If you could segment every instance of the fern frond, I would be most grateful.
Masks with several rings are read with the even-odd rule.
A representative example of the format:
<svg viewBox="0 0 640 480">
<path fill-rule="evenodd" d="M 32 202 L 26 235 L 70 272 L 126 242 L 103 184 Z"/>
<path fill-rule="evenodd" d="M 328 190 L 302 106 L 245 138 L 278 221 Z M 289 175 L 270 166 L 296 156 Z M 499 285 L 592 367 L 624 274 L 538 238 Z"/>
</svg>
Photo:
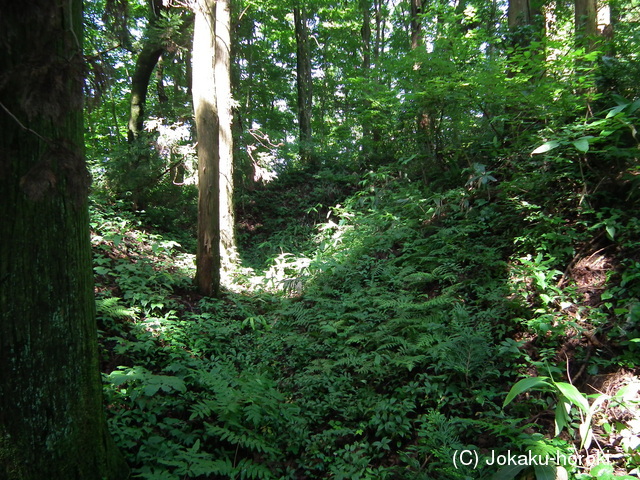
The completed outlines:
<svg viewBox="0 0 640 480">
<path fill-rule="evenodd" d="M 354 344 L 361 344 L 366 345 L 370 339 L 370 335 L 362 334 L 357 334 L 349 337 L 345 342 L 345 344 L 349 345 Z"/>
<path fill-rule="evenodd" d="M 206 430 L 207 434 L 213 437 L 217 437 L 221 441 L 226 442 L 236 447 L 244 448 L 254 452 L 275 454 L 277 450 L 269 445 L 266 438 L 262 436 L 258 433 L 247 430 L 241 433 L 236 432 L 225 426 L 218 426 L 205 422 Z"/>
<path fill-rule="evenodd" d="M 96 308 L 98 316 L 102 317 L 106 317 L 114 319 L 135 319 L 137 316 L 136 312 L 134 308 L 126 307 L 119 303 L 121 299 L 118 297 L 108 297 L 110 298 L 96 299 Z"/>
<path fill-rule="evenodd" d="M 390 336 L 392 337 L 387 337 L 385 342 L 378 347 L 378 349 L 383 351 L 388 350 L 405 350 L 411 347 L 406 338 L 398 336 Z"/>
<path fill-rule="evenodd" d="M 237 469 L 240 473 L 240 479 L 248 479 L 269 480 L 275 478 L 268 467 L 255 462 L 252 460 L 247 458 L 243 458 L 238 462 Z"/>
<path fill-rule="evenodd" d="M 421 364 L 427 361 L 428 357 L 425 355 L 403 355 L 401 356 L 394 356 L 391 361 L 392 364 L 401 367 L 405 368 L 409 371 L 412 371 L 416 366 Z"/>
</svg>

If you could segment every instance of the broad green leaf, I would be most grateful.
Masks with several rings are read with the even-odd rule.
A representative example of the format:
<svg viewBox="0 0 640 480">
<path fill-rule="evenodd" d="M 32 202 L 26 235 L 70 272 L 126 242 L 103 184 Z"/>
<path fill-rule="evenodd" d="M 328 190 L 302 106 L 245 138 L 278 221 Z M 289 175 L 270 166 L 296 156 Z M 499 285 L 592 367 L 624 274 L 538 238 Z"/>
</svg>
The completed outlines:
<svg viewBox="0 0 640 480">
<path fill-rule="evenodd" d="M 97 266 L 99 267 L 94 267 L 94 270 L 96 274 L 101 275 L 105 275 L 109 273 L 110 271 L 110 269 L 103 267 Z"/>
<path fill-rule="evenodd" d="M 620 106 L 626 107 L 630 102 L 625 98 L 618 94 L 612 94 L 611 96 L 614 101 Z"/>
<path fill-rule="evenodd" d="M 593 431 L 591 427 L 591 419 L 592 419 L 591 415 L 587 415 L 585 421 L 580 424 L 579 429 L 580 436 L 581 440 L 580 449 L 584 449 L 589 450 L 593 437 Z"/>
<path fill-rule="evenodd" d="M 635 112 L 639 107 L 640 109 L 640 99 L 638 99 L 633 102 L 629 108 L 628 111 L 630 114 Z"/>
<path fill-rule="evenodd" d="M 591 136 L 580 137 L 577 141 L 572 142 L 576 149 L 581 152 L 584 153 L 588 152 L 589 148 L 589 139 L 594 138 Z"/>
<path fill-rule="evenodd" d="M 613 240 L 615 236 L 616 230 L 614 226 L 612 225 L 606 225 L 605 228 L 608 235 L 611 240 Z"/>
<path fill-rule="evenodd" d="M 603 300 L 607 300 L 613 298 L 613 293 L 611 290 L 607 290 L 603 292 L 600 297 Z"/>
<path fill-rule="evenodd" d="M 159 384 L 163 391 L 168 392 L 175 390 L 181 392 L 186 392 L 186 386 L 185 382 L 181 378 L 173 376 L 158 375 L 153 377 L 153 382 Z"/>
<path fill-rule="evenodd" d="M 593 62 L 597 61 L 599 56 L 602 53 L 598 51 L 591 51 L 586 53 L 585 53 L 583 59 L 587 62 Z"/>
<path fill-rule="evenodd" d="M 614 469 L 612 465 L 608 464 L 599 464 L 591 469 L 590 472 L 591 476 L 595 478 L 608 478 L 614 474 Z"/>
<path fill-rule="evenodd" d="M 534 469 L 535 475 L 536 480 L 556 480 L 556 465 L 534 465 Z"/>
<path fill-rule="evenodd" d="M 521 471 L 528 467 L 527 465 L 508 465 L 501 469 L 493 475 L 492 480 L 511 480 L 515 478 Z"/>
<path fill-rule="evenodd" d="M 560 400 L 556 407 L 555 412 L 555 436 L 557 436 L 563 431 L 565 427 L 569 425 L 570 421 L 569 415 L 568 415 L 571 408 L 571 404 L 567 401 Z"/>
<path fill-rule="evenodd" d="M 112 384 L 118 386 L 123 384 L 128 381 L 144 379 L 147 376 L 149 372 L 142 367 L 135 367 L 131 368 L 122 366 L 112 372 L 107 376 Z"/>
<path fill-rule="evenodd" d="M 547 152 L 557 147 L 561 144 L 557 141 L 548 141 L 543 144 L 535 149 L 535 150 L 531 152 L 531 155 L 539 154 Z"/>
<path fill-rule="evenodd" d="M 111 236 L 110 239 L 116 247 L 120 245 L 121 244 L 124 237 L 121 235 L 116 234 Z"/>
<path fill-rule="evenodd" d="M 535 277 L 538 285 L 541 289 L 546 290 L 548 287 L 548 285 L 545 273 L 540 271 L 536 271 L 534 274 Z"/>
<path fill-rule="evenodd" d="M 398 160 L 400 164 L 405 165 L 413 160 L 418 156 L 417 154 L 413 154 L 406 158 Z"/>
<path fill-rule="evenodd" d="M 148 384 L 144 386 L 143 392 L 145 396 L 149 396 L 149 397 L 153 396 L 160 390 L 161 386 L 161 385 L 154 383 L 150 384 Z"/>
<path fill-rule="evenodd" d="M 541 386 L 551 387 L 550 383 L 546 381 L 549 377 L 532 377 L 528 378 L 524 378 L 513 385 L 506 398 L 503 404 L 503 408 L 509 404 L 517 395 L 533 388 L 543 387 Z"/>
<path fill-rule="evenodd" d="M 580 408 L 583 412 L 588 413 L 589 411 L 589 404 L 586 398 L 576 387 L 571 384 L 564 382 L 556 382 L 555 384 L 558 389 L 564 397 L 565 397 L 571 402 Z"/>
<path fill-rule="evenodd" d="M 189 449 L 191 453 L 197 453 L 200 448 L 200 438 L 199 440 L 198 438 L 194 444 L 191 449 Z"/>
<path fill-rule="evenodd" d="M 613 117 L 622 111 L 626 108 L 628 104 L 623 104 L 625 105 L 619 105 L 610 109 L 609 113 L 607 114 L 606 118 L 610 118 Z"/>
</svg>

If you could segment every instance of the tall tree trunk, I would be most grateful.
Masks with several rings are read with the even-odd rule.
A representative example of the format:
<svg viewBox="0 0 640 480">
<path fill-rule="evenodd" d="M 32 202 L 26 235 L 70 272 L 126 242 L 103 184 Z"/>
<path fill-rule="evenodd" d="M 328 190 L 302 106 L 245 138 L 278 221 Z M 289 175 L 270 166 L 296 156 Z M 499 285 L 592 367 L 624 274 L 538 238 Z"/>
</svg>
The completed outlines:
<svg viewBox="0 0 640 480">
<path fill-rule="evenodd" d="M 615 31 L 620 19 L 620 7 L 618 2 L 612 0 L 607 4 L 600 7 L 608 11 L 608 21 L 603 26 L 601 35 L 605 44 L 603 50 L 604 55 L 612 57 L 616 57 L 615 36 Z"/>
<path fill-rule="evenodd" d="M 370 10 L 371 10 L 370 0 L 361 0 L 361 7 L 363 15 L 363 22 L 361 30 L 363 61 L 362 67 L 363 69 L 363 76 L 368 78 L 371 67 L 371 14 Z"/>
<path fill-rule="evenodd" d="M 360 5 L 363 16 L 363 21 L 361 29 L 362 51 L 362 77 L 368 81 L 371 81 L 371 39 L 372 35 L 371 26 L 371 4 L 370 0 L 361 0 Z M 371 161 L 374 149 L 372 139 L 372 123 L 371 119 L 372 115 L 372 102 L 367 93 L 365 92 L 362 102 L 364 109 L 364 114 L 360 115 L 363 134 L 362 135 L 362 156 L 364 161 L 368 163 Z"/>
<path fill-rule="evenodd" d="M 575 0 L 575 40 L 576 46 L 584 48 L 587 53 L 596 49 L 598 37 L 597 22 L 597 0 Z"/>
<path fill-rule="evenodd" d="M 439 160 L 439 154 L 436 137 L 437 139 L 439 124 L 438 117 L 425 106 L 418 106 L 418 110 L 416 113 L 416 130 L 417 136 L 420 140 L 427 156 L 434 158 Z M 426 0 L 411 0 L 410 7 L 410 37 L 411 49 L 415 51 L 424 44 L 422 29 L 422 20 L 421 16 L 424 12 Z M 434 51 L 444 53 L 445 49 L 441 48 L 441 44 L 436 37 L 436 42 L 434 42 Z M 419 71 L 422 67 L 418 56 L 413 66 L 414 71 Z"/>
<path fill-rule="evenodd" d="M 574 38 L 576 49 L 584 49 L 585 54 L 598 50 L 601 38 L 597 28 L 597 0 L 575 0 L 575 38 Z M 592 59 L 584 58 L 577 58 L 575 64 L 577 76 L 585 75 L 585 70 L 590 71 L 593 75 L 593 70 L 600 68 L 597 62 Z M 592 115 L 592 108 L 597 90 L 594 86 L 590 88 L 578 89 L 577 91 L 583 95 L 586 103 L 586 115 Z"/>
<path fill-rule="evenodd" d="M 137 58 L 135 69 L 131 83 L 130 111 L 128 125 L 128 140 L 132 142 L 137 139 L 144 128 L 145 112 L 146 101 L 150 79 L 153 71 L 162 53 L 163 49 L 149 40 L 143 47 Z"/>
<path fill-rule="evenodd" d="M 192 86 L 197 136 L 198 173 L 199 183 L 198 214 L 198 240 L 196 262 L 196 283 L 200 294 L 208 296 L 218 296 L 220 286 L 220 210 L 219 199 L 220 195 L 219 146 L 219 123 L 216 93 L 214 61 L 216 57 L 215 42 L 216 0 L 197 0 L 195 8 L 195 20 L 192 59 Z"/>
<path fill-rule="evenodd" d="M 131 148 L 125 173 L 117 188 L 131 193 L 130 199 L 135 209 L 144 208 L 144 192 L 148 187 L 150 181 L 147 169 L 150 159 L 146 149 L 147 139 L 140 136 L 144 131 L 144 122 L 146 118 L 145 108 L 149 85 L 154 69 L 159 61 L 163 52 L 163 47 L 152 30 L 160 17 L 160 13 L 163 8 L 163 0 L 149 0 L 149 6 L 148 23 L 145 42 L 137 58 L 134 72 L 131 79 L 130 108 L 128 123 L 127 138 Z"/>
<path fill-rule="evenodd" d="M 360 4 L 363 20 L 361 29 L 362 51 L 362 76 L 366 81 L 365 85 L 368 91 L 364 92 L 362 103 L 364 111 L 361 122 L 363 131 L 362 146 L 362 156 L 368 168 L 382 158 L 379 145 L 382 139 L 381 128 L 376 119 L 379 115 L 373 108 L 371 97 L 379 88 L 380 79 L 377 74 L 379 63 L 379 57 L 381 45 L 381 29 L 382 19 L 379 1 L 361 0 Z M 374 14 L 375 24 L 375 39 L 373 38 L 371 25 L 372 19 L 372 9 Z"/>
<path fill-rule="evenodd" d="M 164 82 L 164 58 L 162 54 L 161 54 L 158 60 L 157 65 L 155 77 L 156 79 L 156 93 L 160 104 L 167 104 L 169 100 L 166 92 L 166 88 Z"/>
<path fill-rule="evenodd" d="M 510 79 L 519 76 L 526 76 L 530 85 L 534 85 L 545 75 L 545 68 L 546 54 L 544 44 L 545 34 L 545 19 L 543 8 L 545 0 L 509 0 L 508 11 L 508 24 L 513 55 L 514 63 L 508 65 L 506 74 Z M 520 99 L 516 99 L 515 104 L 505 105 L 504 141 L 515 142 L 520 136 L 525 126 L 539 123 L 541 119 L 533 116 L 525 104 L 521 103 Z M 523 64 L 523 58 L 527 60 Z"/>
<path fill-rule="evenodd" d="M 131 82 L 130 111 L 128 126 L 128 139 L 131 143 L 138 137 L 143 130 L 145 117 L 145 106 L 148 89 L 152 73 L 163 52 L 163 47 L 151 32 L 160 17 L 160 12 L 164 8 L 162 0 L 149 0 L 149 24 L 147 30 L 147 38 L 140 52 L 136 61 L 136 65 Z"/>
<path fill-rule="evenodd" d="M 410 21 L 411 43 L 411 49 L 414 50 L 419 46 L 423 44 L 422 31 L 422 26 L 421 15 L 423 12 L 423 0 L 411 0 L 410 5 Z"/>
<path fill-rule="evenodd" d="M 545 0 L 509 0 L 508 11 L 508 25 L 514 47 L 527 47 L 534 41 L 539 41 L 543 39 L 545 28 L 545 18 L 543 12 L 543 8 Z"/>
<path fill-rule="evenodd" d="M 522 26 L 528 25 L 530 21 L 529 0 L 509 0 L 508 9 L 508 27 L 512 32 Z"/>
<path fill-rule="evenodd" d="M 302 164 L 309 166 L 313 166 L 315 160 L 313 152 L 311 119 L 312 117 L 312 76 L 309 39 L 306 12 L 303 7 L 294 7 L 294 17 L 296 44 L 297 74 L 297 108 L 299 128 L 300 152 L 300 159 Z"/>
<path fill-rule="evenodd" d="M 545 35 L 545 19 L 543 8 L 545 0 L 509 0 L 508 11 L 508 25 L 511 38 L 511 42 L 514 47 L 528 48 L 534 42 L 543 40 Z M 540 70 L 540 65 L 544 60 L 544 49 L 539 47 L 537 54 L 531 57 L 531 71 Z"/>
<path fill-rule="evenodd" d="M 386 21 L 383 17 L 383 7 L 385 3 L 385 0 L 374 0 L 375 16 L 375 32 L 376 32 L 373 52 L 374 58 L 374 63 L 379 66 L 380 62 L 380 55 L 384 48 L 385 40 L 385 31 Z M 377 78 L 378 82 L 381 79 Z"/>
<path fill-rule="evenodd" d="M 218 116 L 219 114 L 219 153 L 220 195 L 219 199 L 220 219 L 220 249 L 223 280 L 230 275 L 237 260 L 237 256 L 234 231 L 235 227 L 233 203 L 233 159 L 232 110 L 231 67 L 230 59 L 231 53 L 231 22 L 229 0 L 218 0 L 216 4 L 215 37 L 215 82 Z"/>
<path fill-rule="evenodd" d="M 82 2 L 78 0 L 33 0 L 25 3 L 2 2 L 0 21 L 0 129 L 0 313 L 0 479 L 23 480 L 61 479 L 70 480 L 126 479 L 129 473 L 107 432 L 99 370 L 87 197 L 90 178 L 85 165 L 82 114 Z"/>
</svg>

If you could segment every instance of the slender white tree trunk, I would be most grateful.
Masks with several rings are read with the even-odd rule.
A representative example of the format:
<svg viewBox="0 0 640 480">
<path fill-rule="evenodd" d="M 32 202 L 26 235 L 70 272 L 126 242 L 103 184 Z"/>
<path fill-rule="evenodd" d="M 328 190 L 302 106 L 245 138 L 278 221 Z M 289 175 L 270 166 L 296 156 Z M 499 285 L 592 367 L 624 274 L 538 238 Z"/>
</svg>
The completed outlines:
<svg viewBox="0 0 640 480">
<path fill-rule="evenodd" d="M 215 83 L 219 121 L 219 153 L 220 195 L 219 199 L 220 219 L 220 240 L 221 268 L 222 284 L 227 282 L 237 260 L 237 254 L 235 244 L 233 198 L 233 150 L 232 127 L 232 99 L 230 61 L 231 39 L 231 24 L 229 0 L 217 0 L 216 5 L 215 38 Z"/>
<path fill-rule="evenodd" d="M 219 122 L 217 106 L 214 64 L 215 60 L 215 28 L 216 0 L 197 0 L 195 7 L 195 19 L 192 60 L 192 88 L 197 137 L 199 197 L 198 202 L 198 242 L 196 260 L 196 283 L 200 293 L 207 296 L 218 296 L 220 283 L 220 211 L 219 199 L 220 195 L 219 168 Z"/>
</svg>

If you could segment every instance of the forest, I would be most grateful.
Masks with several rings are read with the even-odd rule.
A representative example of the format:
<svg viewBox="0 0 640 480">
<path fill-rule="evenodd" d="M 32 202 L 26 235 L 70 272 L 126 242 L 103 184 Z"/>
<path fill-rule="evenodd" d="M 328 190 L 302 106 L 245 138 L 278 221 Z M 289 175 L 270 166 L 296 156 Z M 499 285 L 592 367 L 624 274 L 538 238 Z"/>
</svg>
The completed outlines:
<svg viewBox="0 0 640 480">
<path fill-rule="evenodd" d="M 640 47 L 640 0 L 29 0 L 0 0 L 0 459 L 0 480 L 248 479 L 267 480 L 495 480 L 636 479 L 640 477 Z"/>
</svg>

